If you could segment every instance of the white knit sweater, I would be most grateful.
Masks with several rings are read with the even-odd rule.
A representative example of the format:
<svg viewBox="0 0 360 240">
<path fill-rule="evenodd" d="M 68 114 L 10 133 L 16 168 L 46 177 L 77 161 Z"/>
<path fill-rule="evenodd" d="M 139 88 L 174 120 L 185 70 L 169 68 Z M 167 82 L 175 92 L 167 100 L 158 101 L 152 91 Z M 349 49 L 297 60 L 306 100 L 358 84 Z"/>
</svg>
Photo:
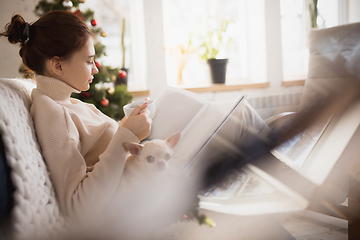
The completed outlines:
<svg viewBox="0 0 360 240">
<path fill-rule="evenodd" d="M 122 143 L 127 142 L 139 142 L 138 138 L 129 130 L 121 126 L 121 122 L 118 123 L 103 114 L 91 104 L 84 103 L 76 99 L 70 98 L 71 93 L 77 91 L 65 83 L 56 79 L 40 75 L 36 77 L 37 88 L 32 91 L 32 97 L 33 101 L 30 112 L 34 120 L 37 137 L 42 150 L 42 154 L 49 169 L 51 178 L 63 213 L 69 216 L 85 216 L 96 210 L 100 211 L 108 204 L 115 192 L 123 172 L 127 152 Z"/>
</svg>

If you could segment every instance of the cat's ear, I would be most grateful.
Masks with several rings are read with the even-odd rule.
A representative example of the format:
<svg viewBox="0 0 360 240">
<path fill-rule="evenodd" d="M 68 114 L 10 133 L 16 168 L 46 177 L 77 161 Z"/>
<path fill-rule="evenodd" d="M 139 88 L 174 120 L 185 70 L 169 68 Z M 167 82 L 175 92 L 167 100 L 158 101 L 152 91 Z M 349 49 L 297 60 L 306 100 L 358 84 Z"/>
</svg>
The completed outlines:
<svg viewBox="0 0 360 240">
<path fill-rule="evenodd" d="M 179 141 L 181 136 L 181 132 L 177 132 L 175 133 L 166 140 L 166 141 L 169 145 L 171 148 L 175 148 Z"/>
<path fill-rule="evenodd" d="M 144 147 L 139 144 L 130 142 L 129 143 L 125 143 L 125 145 L 129 152 L 133 155 L 139 155 L 141 152 L 143 148 Z"/>
</svg>

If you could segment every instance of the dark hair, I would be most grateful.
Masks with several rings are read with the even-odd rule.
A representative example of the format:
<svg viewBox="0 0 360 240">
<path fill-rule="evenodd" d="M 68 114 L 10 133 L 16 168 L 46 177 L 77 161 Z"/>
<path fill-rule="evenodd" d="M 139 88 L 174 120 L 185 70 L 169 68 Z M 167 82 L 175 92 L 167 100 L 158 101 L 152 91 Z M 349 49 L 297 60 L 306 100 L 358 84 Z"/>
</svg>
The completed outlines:
<svg viewBox="0 0 360 240">
<path fill-rule="evenodd" d="M 0 36 L 7 36 L 10 43 L 15 44 L 20 42 L 21 46 L 19 53 L 22 59 L 24 65 L 39 75 L 44 73 L 45 60 L 50 59 L 55 56 L 65 59 L 70 58 L 73 53 L 81 49 L 81 48 L 90 36 L 90 31 L 85 22 L 73 13 L 64 11 L 52 11 L 45 14 L 35 22 L 31 24 L 26 23 L 24 19 L 18 14 L 13 16 L 10 23 L 5 26 L 6 31 L 0 34 Z"/>
</svg>

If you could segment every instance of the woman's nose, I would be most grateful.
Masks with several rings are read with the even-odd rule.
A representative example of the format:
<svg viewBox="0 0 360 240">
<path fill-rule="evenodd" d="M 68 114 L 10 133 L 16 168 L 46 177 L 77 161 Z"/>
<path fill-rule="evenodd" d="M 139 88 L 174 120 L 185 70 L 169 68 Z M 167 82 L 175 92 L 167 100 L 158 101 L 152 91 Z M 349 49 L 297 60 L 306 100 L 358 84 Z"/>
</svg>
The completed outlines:
<svg viewBox="0 0 360 240">
<path fill-rule="evenodd" d="M 99 71 L 95 64 L 95 62 L 94 62 L 92 70 L 92 74 L 97 74 Z"/>
</svg>

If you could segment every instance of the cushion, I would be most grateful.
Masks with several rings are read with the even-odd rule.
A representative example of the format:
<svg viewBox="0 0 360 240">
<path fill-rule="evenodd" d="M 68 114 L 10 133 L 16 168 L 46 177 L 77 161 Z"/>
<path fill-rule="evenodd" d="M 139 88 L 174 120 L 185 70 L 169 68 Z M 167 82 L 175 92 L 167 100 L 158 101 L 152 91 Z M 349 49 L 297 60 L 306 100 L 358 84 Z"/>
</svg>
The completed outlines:
<svg viewBox="0 0 360 240">
<path fill-rule="evenodd" d="M 326 95 L 331 89 L 343 86 L 348 81 L 352 81 L 360 78 L 360 69 L 358 66 L 360 59 L 360 22 L 357 23 L 347 24 L 324 29 L 314 29 L 310 31 L 309 40 L 309 53 L 310 51 L 308 74 L 305 84 L 302 100 L 300 104 L 302 109 L 306 105 L 316 101 L 317 97 Z"/>
</svg>

